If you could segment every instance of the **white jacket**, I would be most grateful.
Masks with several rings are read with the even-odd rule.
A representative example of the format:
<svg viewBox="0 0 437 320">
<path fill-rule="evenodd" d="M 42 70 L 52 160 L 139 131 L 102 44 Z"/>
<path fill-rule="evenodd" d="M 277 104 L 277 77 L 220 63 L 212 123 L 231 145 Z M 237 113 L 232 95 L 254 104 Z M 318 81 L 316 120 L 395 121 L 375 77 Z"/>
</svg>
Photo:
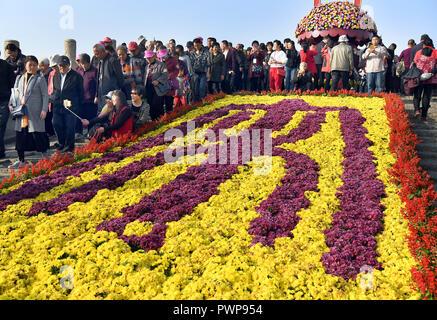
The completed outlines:
<svg viewBox="0 0 437 320">
<path fill-rule="evenodd" d="M 382 46 L 379 46 L 375 48 L 375 52 L 371 53 L 370 52 L 370 48 L 367 49 L 364 54 L 363 57 L 366 61 L 366 72 L 369 73 L 375 73 L 384 71 L 384 58 L 387 57 L 387 52 L 386 48 Z"/>
</svg>

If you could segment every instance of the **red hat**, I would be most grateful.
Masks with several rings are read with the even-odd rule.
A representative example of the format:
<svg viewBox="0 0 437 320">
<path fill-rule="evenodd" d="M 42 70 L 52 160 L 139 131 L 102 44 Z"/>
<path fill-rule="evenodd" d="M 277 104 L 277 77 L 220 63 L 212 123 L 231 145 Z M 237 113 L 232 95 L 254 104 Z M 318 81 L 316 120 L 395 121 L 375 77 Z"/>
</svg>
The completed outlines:
<svg viewBox="0 0 437 320">
<path fill-rule="evenodd" d="M 135 42 L 133 41 L 129 43 L 128 48 L 130 51 L 134 51 L 138 48 L 138 44 Z"/>
<path fill-rule="evenodd" d="M 112 39 L 108 37 L 105 37 L 104 41 L 105 43 L 108 42 L 112 42 Z"/>
</svg>

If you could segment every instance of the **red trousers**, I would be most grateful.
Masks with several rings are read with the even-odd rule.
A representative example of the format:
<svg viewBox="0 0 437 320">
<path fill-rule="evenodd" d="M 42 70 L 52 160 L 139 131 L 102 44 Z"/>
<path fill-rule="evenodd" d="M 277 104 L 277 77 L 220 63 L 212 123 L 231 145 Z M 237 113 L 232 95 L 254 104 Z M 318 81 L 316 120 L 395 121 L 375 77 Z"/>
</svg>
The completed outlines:
<svg viewBox="0 0 437 320">
<path fill-rule="evenodd" d="M 285 70 L 282 68 L 270 68 L 270 90 L 273 91 L 282 91 L 285 76 L 279 75 L 279 70 Z"/>
<path fill-rule="evenodd" d="M 177 108 L 183 105 L 184 107 L 187 103 L 186 95 L 181 96 L 175 95 L 174 98 L 174 108 Z"/>
</svg>

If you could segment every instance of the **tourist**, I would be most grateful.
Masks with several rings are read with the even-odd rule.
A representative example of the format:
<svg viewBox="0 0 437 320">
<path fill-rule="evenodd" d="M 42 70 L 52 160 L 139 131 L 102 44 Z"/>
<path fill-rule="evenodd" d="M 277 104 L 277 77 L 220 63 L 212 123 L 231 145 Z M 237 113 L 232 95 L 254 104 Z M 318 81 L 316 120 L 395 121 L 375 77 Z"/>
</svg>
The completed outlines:
<svg viewBox="0 0 437 320">
<path fill-rule="evenodd" d="M 236 60 L 235 53 L 227 40 L 223 40 L 222 43 L 222 52 L 225 58 L 226 66 L 226 68 L 224 80 L 222 84 L 223 86 L 223 91 L 227 94 L 231 94 L 234 90 L 235 73 L 236 67 Z"/>
<path fill-rule="evenodd" d="M 178 58 L 178 56 L 176 52 L 176 41 L 173 39 L 172 38 L 169 42 L 168 54 L 171 56 Z"/>
<path fill-rule="evenodd" d="M 352 47 L 348 45 L 349 39 L 345 34 L 344 36 L 340 36 L 338 45 L 332 48 L 330 61 L 330 65 L 332 78 L 332 82 L 331 91 L 337 91 L 338 89 L 339 80 L 342 79 L 342 84 L 341 88 L 344 89 L 349 90 L 349 76 L 352 75 L 354 68 L 354 61 Z"/>
<path fill-rule="evenodd" d="M 243 50 L 243 46 L 242 44 L 238 44 L 236 45 L 235 54 L 236 65 L 235 76 L 234 84 L 235 88 L 234 87 L 235 91 L 241 91 L 243 88 L 243 79 L 246 61 L 246 57 Z"/>
<path fill-rule="evenodd" d="M 193 78 L 194 83 L 194 87 L 192 88 L 195 102 L 200 102 L 206 96 L 207 88 L 207 76 L 210 77 L 210 64 L 211 66 L 210 58 L 210 54 L 207 48 L 203 47 L 200 37 L 193 40 L 194 45 L 194 49 L 189 55 L 192 65 L 194 73 Z"/>
<path fill-rule="evenodd" d="M 175 49 L 176 51 L 177 56 L 181 62 L 182 61 L 183 61 L 187 69 L 187 71 L 190 79 L 192 77 L 193 73 L 193 71 L 191 61 L 188 55 L 184 50 L 183 46 L 181 45 L 177 45 Z"/>
<path fill-rule="evenodd" d="M 428 40 L 430 40 L 430 38 L 427 34 L 423 34 L 421 37 L 420 41 L 421 42 L 413 47 L 412 46 L 411 57 L 411 61 L 410 66 L 412 62 L 413 63 L 414 60 L 418 51 L 422 50 L 424 46 L 424 42 Z"/>
<path fill-rule="evenodd" d="M 264 77 L 264 69 L 263 64 L 265 56 L 265 52 L 260 49 L 259 42 L 256 40 L 252 42 L 252 47 L 247 56 L 247 59 L 249 67 L 248 73 L 249 71 L 248 77 L 250 80 L 250 90 L 256 92 L 260 92 L 263 90 L 262 81 Z"/>
<path fill-rule="evenodd" d="M 14 87 L 15 81 L 15 76 L 13 66 L 8 63 L 4 60 L 0 58 L 0 159 L 4 159 L 6 157 L 5 152 L 4 137 L 9 117 L 10 111 L 8 106 L 10 98 L 11 92 L 11 88 Z"/>
<path fill-rule="evenodd" d="M 310 71 L 307 70 L 307 65 L 305 62 L 301 62 L 299 66 L 299 70 L 297 74 L 293 79 L 293 83 L 294 81 L 297 90 L 301 90 L 302 92 L 311 90 L 312 88 L 312 82 L 313 76 Z"/>
<path fill-rule="evenodd" d="M 216 38 L 213 37 L 209 37 L 207 40 L 207 47 L 210 53 L 212 53 L 213 49 L 213 43 L 214 45 L 217 41 Z"/>
<path fill-rule="evenodd" d="M 313 74 L 313 78 L 317 73 L 317 65 L 316 67 L 314 56 L 316 56 L 318 53 L 313 45 L 309 46 L 311 45 L 307 42 L 305 42 L 301 44 L 302 49 L 300 52 L 300 61 L 302 62 L 306 62 L 308 71 L 309 71 Z M 313 88 L 314 90 L 314 84 L 313 86 L 312 90 Z"/>
<path fill-rule="evenodd" d="M 114 48 L 110 45 L 106 46 L 105 45 L 105 50 L 108 54 L 109 55 L 112 57 L 113 57 L 118 60 L 118 57 Z"/>
<path fill-rule="evenodd" d="M 80 54 L 79 64 L 81 68 L 79 73 L 83 78 L 84 93 L 84 97 L 82 103 L 82 112 L 81 118 L 89 120 L 93 119 L 97 116 L 98 106 L 94 102 L 94 97 L 96 96 L 97 86 L 97 76 L 98 70 L 90 64 L 90 56 L 87 54 Z"/>
<path fill-rule="evenodd" d="M 133 131 L 141 127 L 147 123 L 152 121 L 150 114 L 150 106 L 145 99 L 145 91 L 144 93 L 145 88 L 138 85 L 131 89 L 132 103 L 132 109 L 131 109 L 133 117 Z"/>
<path fill-rule="evenodd" d="M 386 92 L 389 93 L 394 91 L 393 84 L 394 80 L 392 70 L 393 70 L 393 66 L 395 53 L 397 46 L 396 44 L 391 44 L 387 50 L 386 64 L 386 68 L 385 81 Z"/>
<path fill-rule="evenodd" d="M 146 48 L 146 39 L 142 34 L 138 39 L 138 43 L 139 51 L 138 56 L 142 58 L 144 58 L 144 54 L 147 49 Z"/>
<path fill-rule="evenodd" d="M 37 73 L 38 67 L 38 60 L 33 56 L 27 56 L 25 60 L 25 73 L 17 77 L 14 87 L 15 94 L 11 96 L 9 104 L 10 113 L 15 106 L 26 105 L 26 112 L 24 116 L 20 117 L 15 120 L 16 141 L 16 148 L 19 160 L 7 168 L 12 169 L 19 169 L 26 166 L 25 159 L 25 151 L 36 151 L 42 153 L 42 159 L 49 158 L 47 151 L 49 148 L 49 142 L 48 137 L 45 131 L 45 120 L 48 109 L 48 92 L 47 83 L 44 78 Z"/>
<path fill-rule="evenodd" d="M 323 88 L 322 69 L 323 60 L 322 57 L 322 49 L 324 48 L 325 44 L 323 40 L 315 46 L 315 50 L 318 54 L 314 56 L 314 60 L 316 67 L 317 72 L 314 75 L 314 89 L 319 90 L 322 86 Z"/>
<path fill-rule="evenodd" d="M 49 60 L 50 60 L 50 67 L 52 71 L 50 73 L 48 79 L 48 93 L 49 97 L 51 96 L 54 90 L 53 83 L 54 76 L 59 72 L 59 65 L 58 65 L 60 57 L 60 56 L 56 54 L 52 56 L 51 56 Z M 49 101 L 48 107 L 48 111 L 45 122 L 46 122 L 46 132 L 48 133 L 49 137 L 55 135 L 55 132 L 53 124 L 53 107 L 51 102 Z M 57 142 L 54 146 L 54 148 L 58 148 L 60 146 Z"/>
<path fill-rule="evenodd" d="M 47 58 L 45 58 L 40 61 L 39 66 L 39 75 L 45 78 L 45 79 L 48 85 L 49 82 L 49 78 L 52 71 L 52 69 L 50 66 L 50 60 Z M 50 137 L 54 135 L 55 133 L 52 121 L 53 117 L 53 113 L 51 109 L 50 104 L 49 106 L 46 117 L 45 122 L 45 131 L 48 135 Z"/>
<path fill-rule="evenodd" d="M 165 112 L 168 113 L 172 111 L 174 106 L 174 98 L 175 92 L 178 87 L 178 83 L 177 78 L 180 70 L 184 70 L 183 71 L 187 69 L 184 62 L 175 57 L 170 55 L 168 50 L 162 47 L 158 52 L 157 56 L 158 60 L 165 63 L 167 69 L 168 75 L 169 84 L 172 88 L 165 94 L 164 98 Z M 187 76 L 189 71 L 186 71 Z"/>
<path fill-rule="evenodd" d="M 43 58 L 39 63 L 39 75 L 44 77 L 48 83 L 48 78 L 51 71 L 52 71 L 50 67 L 50 62 L 48 58 Z"/>
<path fill-rule="evenodd" d="M 121 66 L 119 60 L 111 56 L 106 52 L 104 47 L 100 44 L 96 44 L 93 49 L 95 55 L 99 61 L 98 67 L 97 90 L 96 95 L 95 102 L 98 106 L 98 112 L 99 114 L 105 104 L 105 96 L 108 92 L 121 89 L 124 87 L 124 78 Z"/>
<path fill-rule="evenodd" d="M 402 51 L 401 55 L 399 56 L 399 60 L 402 61 L 403 61 L 405 68 L 405 72 L 407 72 L 410 68 L 412 60 L 412 51 L 414 46 L 416 45 L 414 40 L 412 39 L 408 41 L 408 48 Z"/>
<path fill-rule="evenodd" d="M 363 57 L 366 61 L 366 73 L 368 88 L 368 93 L 372 94 L 376 87 L 377 93 L 382 93 L 383 89 L 384 58 L 388 55 L 387 54 L 386 48 L 380 45 L 380 39 L 378 36 L 374 36 L 371 43 L 370 47 L 365 51 Z"/>
<path fill-rule="evenodd" d="M 194 43 L 192 41 L 188 41 L 186 45 L 187 50 L 186 53 L 188 55 L 192 52 L 194 51 Z"/>
<path fill-rule="evenodd" d="M 222 83 L 225 79 L 225 75 L 227 70 L 226 61 L 224 54 L 220 52 L 220 46 L 217 42 L 212 45 L 213 51 L 210 57 L 211 64 L 210 71 L 210 75 L 207 80 L 208 80 L 208 88 L 210 93 L 216 94 L 222 91 Z"/>
<path fill-rule="evenodd" d="M 322 68 L 322 72 L 321 83 L 325 85 L 323 87 L 325 91 L 329 91 L 331 88 L 331 53 L 334 46 L 334 44 L 333 40 L 329 38 L 325 39 L 322 41 L 326 44 L 325 45 L 322 50 L 322 61 L 323 59 Z"/>
<path fill-rule="evenodd" d="M 78 118 L 69 111 L 70 110 L 77 115 L 85 113 L 81 110 L 84 96 L 84 86 L 82 76 L 77 72 L 71 69 L 69 57 L 61 56 L 58 63 L 60 72 L 55 74 L 53 81 L 53 92 L 50 97 L 50 101 L 53 106 L 53 123 L 58 139 L 58 149 L 62 152 L 74 152 L 75 142 L 75 132 Z"/>
<path fill-rule="evenodd" d="M 13 68 L 15 76 L 22 75 L 25 71 L 25 62 L 26 56 L 23 55 L 20 48 L 18 48 L 15 44 L 11 43 L 9 43 L 5 48 L 5 52 L 7 57 L 6 60 Z"/>
<path fill-rule="evenodd" d="M 168 86 L 168 73 L 166 65 L 162 62 L 157 60 L 154 52 L 149 50 L 145 51 L 145 57 L 148 63 L 146 68 L 145 79 L 146 97 L 148 102 L 150 106 L 150 114 L 153 121 L 159 119 L 164 113 L 164 98 L 165 94 L 169 91 Z"/>
<path fill-rule="evenodd" d="M 105 116 L 92 119 L 91 121 L 85 120 L 82 121 L 84 127 L 91 127 L 97 124 L 110 124 L 108 125 L 103 125 L 98 128 L 96 132 L 98 137 L 102 136 L 105 138 L 109 138 L 111 137 L 116 138 L 122 136 L 126 134 L 132 133 L 133 129 L 133 115 L 131 110 L 127 103 L 126 96 L 121 90 L 117 90 L 112 93 L 112 98 L 113 108 Z"/>
<path fill-rule="evenodd" d="M 151 40 L 145 42 L 147 43 L 145 45 L 146 51 L 154 51 L 155 49 L 155 45 L 154 41 L 149 41 Z"/>
<path fill-rule="evenodd" d="M 186 73 L 184 73 L 184 70 L 180 69 L 178 75 L 177 79 L 178 83 L 178 87 L 176 91 L 175 90 L 174 101 L 174 108 L 178 108 L 182 106 L 184 106 L 188 104 L 188 99 L 190 91 L 190 86 L 189 75 Z"/>
<path fill-rule="evenodd" d="M 432 57 L 433 52 L 432 48 L 428 46 L 424 46 L 424 48 L 418 52 L 414 60 L 414 62 L 419 70 L 422 72 L 423 76 L 429 75 L 429 79 L 423 79 L 422 76 L 419 86 L 413 89 L 414 100 L 415 116 L 422 115 L 422 120 L 426 121 L 431 100 L 433 91 L 437 84 L 437 76 L 436 59 Z M 420 108 L 420 103 L 422 100 L 422 108 Z"/>
<path fill-rule="evenodd" d="M 270 57 L 273 52 L 273 42 L 267 42 L 266 46 L 265 57 L 263 62 L 264 68 L 264 77 L 263 90 L 269 91 L 270 87 L 270 66 L 268 63 L 270 59 Z"/>
<path fill-rule="evenodd" d="M 287 58 L 287 62 L 285 68 L 286 73 L 285 80 L 285 88 L 287 92 L 291 92 L 290 91 L 295 89 L 295 82 L 294 84 L 293 80 L 295 77 L 298 68 L 300 64 L 300 59 L 299 54 L 295 48 L 295 43 L 288 38 L 286 39 L 285 40 L 285 46 Z"/>
<path fill-rule="evenodd" d="M 284 83 L 284 79 L 286 74 L 285 71 L 285 66 L 287 62 L 287 56 L 285 52 L 281 48 L 281 43 L 278 39 L 273 42 L 274 46 L 273 47 L 274 51 L 271 55 L 269 60 L 270 70 L 270 91 L 281 91 L 283 87 Z"/>
<path fill-rule="evenodd" d="M 126 48 L 121 46 L 117 48 L 117 54 L 119 59 L 123 74 L 124 78 L 124 82 L 123 91 L 126 95 L 129 102 L 131 99 L 130 93 L 133 87 L 137 85 L 142 85 L 144 82 L 144 76 L 146 64 L 144 58 L 139 58 L 136 56 L 128 56 Z M 137 53 L 139 49 L 138 45 L 134 42 L 129 44 L 129 50 L 133 53 Z"/>
<path fill-rule="evenodd" d="M 225 57 L 226 63 L 226 67 L 225 78 L 222 84 L 223 86 L 223 91 L 227 94 L 231 94 L 234 90 L 235 74 L 236 64 L 235 53 L 227 40 L 223 40 L 222 43 L 222 52 Z"/>
</svg>

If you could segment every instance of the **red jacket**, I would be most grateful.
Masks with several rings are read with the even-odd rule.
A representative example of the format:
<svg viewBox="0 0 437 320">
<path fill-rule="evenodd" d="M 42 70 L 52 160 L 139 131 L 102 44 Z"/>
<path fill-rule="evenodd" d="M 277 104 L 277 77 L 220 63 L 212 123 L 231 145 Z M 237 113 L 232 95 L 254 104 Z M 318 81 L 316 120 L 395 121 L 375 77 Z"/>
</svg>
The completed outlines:
<svg viewBox="0 0 437 320">
<path fill-rule="evenodd" d="M 330 52 L 331 50 L 332 49 L 327 46 L 325 46 L 322 50 L 322 60 L 323 58 L 322 70 L 320 71 L 327 73 L 331 72 L 331 67 L 330 62 L 331 64 L 330 58 L 331 54 Z"/>
<path fill-rule="evenodd" d="M 431 56 L 432 57 L 427 57 L 422 55 L 422 50 L 420 50 L 416 55 L 414 62 L 416 64 L 417 68 L 421 70 L 423 74 L 424 73 L 432 73 L 433 70 L 437 60 Z M 420 82 L 420 84 L 437 84 L 437 74 L 430 79 L 429 80 Z"/>
<path fill-rule="evenodd" d="M 302 49 L 300 52 L 301 62 L 306 62 L 307 64 L 307 70 L 313 73 L 314 74 L 312 75 L 317 74 L 317 68 L 315 63 L 314 56 L 318 55 L 318 52 L 314 50 L 309 50 L 305 53 Z"/>
<path fill-rule="evenodd" d="M 115 137 L 121 136 L 127 133 L 131 133 L 133 130 L 133 118 L 131 114 L 130 117 L 126 120 L 122 126 L 116 129 L 112 130 L 111 131 L 111 136 L 117 138 Z M 126 106 L 121 109 L 120 112 L 114 112 L 113 117 L 111 121 L 111 126 L 112 126 L 116 125 L 119 121 L 121 116 L 129 107 Z"/>
</svg>

